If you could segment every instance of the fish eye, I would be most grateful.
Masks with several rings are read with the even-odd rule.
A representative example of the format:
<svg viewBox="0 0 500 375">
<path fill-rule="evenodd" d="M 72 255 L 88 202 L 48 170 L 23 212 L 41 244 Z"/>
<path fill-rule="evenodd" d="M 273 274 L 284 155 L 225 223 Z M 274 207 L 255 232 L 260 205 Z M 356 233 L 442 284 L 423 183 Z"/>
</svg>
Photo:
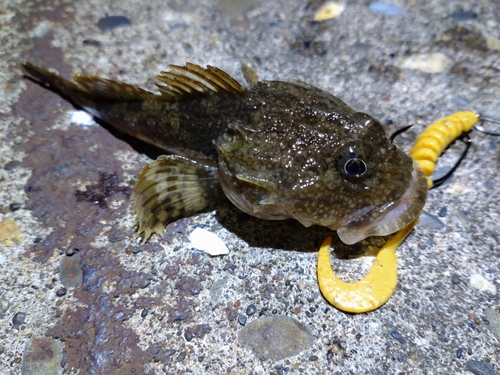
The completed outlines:
<svg viewBox="0 0 500 375">
<path fill-rule="evenodd" d="M 343 173 L 348 177 L 360 177 L 367 173 L 368 168 L 367 164 L 361 159 L 357 157 L 352 157 L 345 161 L 344 165 L 343 166 Z"/>
</svg>

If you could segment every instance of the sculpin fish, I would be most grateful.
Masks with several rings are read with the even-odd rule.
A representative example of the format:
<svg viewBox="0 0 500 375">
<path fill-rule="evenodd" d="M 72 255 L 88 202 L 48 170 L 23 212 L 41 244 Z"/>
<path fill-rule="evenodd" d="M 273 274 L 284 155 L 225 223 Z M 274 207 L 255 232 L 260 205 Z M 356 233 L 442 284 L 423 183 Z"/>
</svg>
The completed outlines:
<svg viewBox="0 0 500 375">
<path fill-rule="evenodd" d="M 189 63 L 184 66 L 170 65 L 171 71 L 157 75 L 159 95 L 128 84 L 93 76 L 74 75 L 72 82 L 27 62 L 22 66 L 32 78 L 53 89 L 90 113 L 122 131 L 165 150 L 167 154 L 150 163 L 142 172 L 136 183 L 133 195 L 140 233 L 147 239 L 155 232 L 161 235 L 166 225 L 173 220 L 194 214 L 225 195 L 236 207 L 250 215 L 269 220 L 296 219 L 305 226 L 320 225 L 336 230 L 343 243 L 352 244 L 372 235 L 386 235 L 399 230 L 419 216 L 426 200 L 427 188 L 426 178 L 417 163 L 388 141 L 382 125 L 369 115 L 355 111 L 335 96 L 309 85 L 276 81 L 260 81 L 249 69 L 245 70 L 249 88 L 244 87 L 222 70 L 211 66 L 205 68 Z"/>
</svg>

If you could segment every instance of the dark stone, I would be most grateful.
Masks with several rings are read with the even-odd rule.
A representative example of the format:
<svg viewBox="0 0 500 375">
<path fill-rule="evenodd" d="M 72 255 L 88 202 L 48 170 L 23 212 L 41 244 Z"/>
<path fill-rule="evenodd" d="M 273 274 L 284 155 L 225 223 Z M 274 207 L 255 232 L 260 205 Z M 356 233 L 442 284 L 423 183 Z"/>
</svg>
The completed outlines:
<svg viewBox="0 0 500 375">
<path fill-rule="evenodd" d="M 461 358 L 463 355 L 464 350 L 462 348 L 458 348 L 460 349 L 457 349 L 456 354 L 457 358 Z"/>
<path fill-rule="evenodd" d="M 459 21 L 463 21 L 475 19 L 477 18 L 477 13 L 472 11 L 468 11 L 460 10 L 452 13 L 451 16 L 454 20 Z"/>
<path fill-rule="evenodd" d="M 242 315 L 239 315 L 238 320 L 239 324 L 243 326 L 245 325 L 247 320 L 246 316 Z"/>
<path fill-rule="evenodd" d="M 17 211 L 17 210 L 21 209 L 22 205 L 23 204 L 19 203 L 15 202 L 17 203 L 11 203 L 9 206 L 10 210 L 13 212 Z"/>
<path fill-rule="evenodd" d="M 391 336 L 402 344 L 405 344 L 405 341 L 401 334 L 396 330 L 394 330 L 391 332 Z"/>
<path fill-rule="evenodd" d="M 185 340 L 189 342 L 194 338 L 194 334 L 190 331 L 187 328 L 184 335 Z"/>
<path fill-rule="evenodd" d="M 467 369 L 475 375 L 497 375 L 497 374 L 493 367 L 488 363 L 483 361 L 473 360 L 471 360 L 467 362 Z"/>
<path fill-rule="evenodd" d="M 318 359 L 319 358 L 315 355 L 313 355 L 309 357 L 309 361 L 317 361 Z"/>
<path fill-rule="evenodd" d="M 185 351 L 181 351 L 183 352 L 180 352 L 178 356 L 176 357 L 175 361 L 178 362 L 182 362 L 186 357 L 187 353 Z"/>
<path fill-rule="evenodd" d="M 250 316 L 256 313 L 257 311 L 257 307 L 253 304 L 252 304 L 247 307 L 246 312 L 247 316 Z"/>
<path fill-rule="evenodd" d="M 81 43 L 85 46 L 90 46 L 98 48 L 102 46 L 102 43 L 96 40 L 90 39 L 86 39 Z"/>
<path fill-rule="evenodd" d="M 142 310 L 141 313 L 141 317 L 144 318 L 146 317 L 148 313 L 148 309 L 146 308 Z"/>
<path fill-rule="evenodd" d="M 441 217 L 445 217 L 447 213 L 447 208 L 445 207 L 441 207 L 438 213 L 438 216 Z"/>
<path fill-rule="evenodd" d="M 15 314 L 12 320 L 12 322 L 14 326 L 18 326 L 24 324 L 26 319 L 26 314 L 23 312 L 19 312 Z"/>
<path fill-rule="evenodd" d="M 56 291 L 56 295 L 57 297 L 61 297 L 65 295 L 66 295 L 67 291 L 67 289 L 63 287 L 64 288 L 61 288 Z"/>
<path fill-rule="evenodd" d="M 17 169 L 22 163 L 21 161 L 13 160 L 4 165 L 4 170 L 9 171 L 11 171 Z"/>
<path fill-rule="evenodd" d="M 97 25 L 100 30 L 105 32 L 110 31 L 116 28 L 121 27 L 129 26 L 131 25 L 131 21 L 127 18 L 123 16 L 107 16 L 105 17 L 100 19 L 97 23 Z"/>
<path fill-rule="evenodd" d="M 453 274 L 451 278 L 452 283 L 456 285 L 460 284 L 460 278 L 457 274 Z"/>
</svg>

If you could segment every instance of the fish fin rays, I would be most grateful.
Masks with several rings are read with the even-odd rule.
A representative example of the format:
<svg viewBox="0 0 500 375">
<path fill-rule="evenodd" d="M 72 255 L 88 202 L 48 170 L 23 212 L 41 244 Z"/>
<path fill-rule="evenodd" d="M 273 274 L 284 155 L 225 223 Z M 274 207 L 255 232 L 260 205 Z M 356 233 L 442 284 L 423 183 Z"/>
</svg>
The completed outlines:
<svg viewBox="0 0 500 375">
<path fill-rule="evenodd" d="M 241 70 L 244 77 L 249 86 L 252 87 L 256 85 L 257 83 L 261 81 L 259 76 L 258 75 L 255 70 L 248 65 L 244 63 L 241 66 Z"/>
<path fill-rule="evenodd" d="M 73 76 L 73 80 L 79 90 L 92 97 L 106 100 L 107 101 L 116 101 L 120 102 L 133 101 L 153 100 L 157 95 L 142 89 L 136 86 L 122 82 L 107 79 L 95 76 L 90 76 L 75 74 Z"/>
<path fill-rule="evenodd" d="M 210 204 L 221 200 L 224 196 L 219 183 L 218 170 L 214 163 L 209 160 L 201 162 L 178 156 L 161 156 L 144 168 L 135 185 L 133 195 L 134 207 L 137 217 L 139 234 L 147 239 L 154 233 L 161 236 L 167 224 L 177 219 L 192 215 L 204 209 Z"/>
<path fill-rule="evenodd" d="M 215 95 L 229 94 L 238 95 L 244 92 L 245 88 L 229 75 L 220 69 L 209 65 L 205 69 L 198 65 L 186 62 L 186 66 L 170 65 L 171 71 L 167 72 L 163 72 L 155 78 L 159 81 L 156 84 L 160 93 L 160 100 L 173 101 L 179 101 L 186 100 L 198 97 L 203 97 Z"/>
<path fill-rule="evenodd" d="M 162 72 L 156 77 L 157 81 L 156 85 L 160 93 L 159 95 L 145 90 L 133 85 L 96 76 L 73 74 L 73 81 L 67 80 L 56 74 L 25 61 L 21 66 L 28 74 L 46 86 L 56 90 L 68 97 L 73 98 L 80 96 L 100 102 L 119 102 L 153 100 L 158 101 L 181 101 L 201 97 L 221 95 L 240 95 L 246 91 L 243 86 L 221 69 L 211 66 L 204 68 L 196 64 L 188 63 L 184 66 L 170 65 L 171 71 L 167 72 Z"/>
</svg>

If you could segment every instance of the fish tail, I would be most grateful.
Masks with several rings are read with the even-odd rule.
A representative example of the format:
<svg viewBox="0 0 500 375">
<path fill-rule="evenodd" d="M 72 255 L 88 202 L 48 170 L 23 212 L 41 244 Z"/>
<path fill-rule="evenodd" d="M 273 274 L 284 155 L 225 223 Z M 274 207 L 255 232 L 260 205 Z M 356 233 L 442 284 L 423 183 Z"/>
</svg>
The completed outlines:
<svg viewBox="0 0 500 375">
<path fill-rule="evenodd" d="M 179 218 L 190 216 L 202 210 L 211 204 L 220 201 L 224 196 L 219 183 L 218 170 L 214 162 L 208 160 L 200 162 L 174 155 L 160 157 L 145 167 L 135 185 L 133 194 L 134 206 L 137 216 L 139 234 L 147 239 L 154 233 L 161 236 L 167 224 Z"/>
<path fill-rule="evenodd" d="M 25 62 L 20 64 L 27 74 L 38 81 L 45 86 L 52 89 L 69 98 L 73 97 L 78 88 L 76 84 L 68 80 L 63 78 L 57 74 L 51 72 L 45 69 L 35 65 L 29 62 Z"/>
</svg>

